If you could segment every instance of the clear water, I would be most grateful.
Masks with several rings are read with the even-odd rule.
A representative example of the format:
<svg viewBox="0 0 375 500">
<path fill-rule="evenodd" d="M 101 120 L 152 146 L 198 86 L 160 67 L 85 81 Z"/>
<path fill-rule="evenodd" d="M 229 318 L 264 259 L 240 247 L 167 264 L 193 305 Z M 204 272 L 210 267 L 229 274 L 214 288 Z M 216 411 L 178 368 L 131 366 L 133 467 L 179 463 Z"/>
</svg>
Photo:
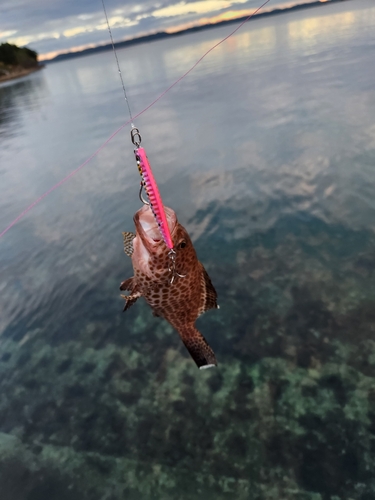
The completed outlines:
<svg viewBox="0 0 375 500">
<path fill-rule="evenodd" d="M 375 225 L 375 6 L 373 0 L 355 0 L 253 21 L 216 50 L 162 100 L 136 121 L 166 204 L 173 208 L 193 239 L 199 257 L 207 269 L 218 292 L 221 310 L 208 312 L 197 323 L 217 354 L 219 369 L 199 373 L 173 329 L 140 302 L 124 315 L 118 284 L 132 274 L 130 260 L 123 254 L 121 231 L 133 229 L 132 215 L 139 208 L 138 191 L 139 180 L 127 127 L 121 132 L 76 176 L 46 198 L 0 240 L 0 432 L 0 483 L 5 500 L 120 499 L 357 499 L 375 499 Z M 53 64 L 26 78 L 0 85 L 0 231 L 46 190 L 82 163 L 128 118 L 113 55 L 109 52 Z M 227 27 L 123 49 L 118 53 L 135 115 L 197 60 L 210 47 L 228 33 Z"/>
</svg>

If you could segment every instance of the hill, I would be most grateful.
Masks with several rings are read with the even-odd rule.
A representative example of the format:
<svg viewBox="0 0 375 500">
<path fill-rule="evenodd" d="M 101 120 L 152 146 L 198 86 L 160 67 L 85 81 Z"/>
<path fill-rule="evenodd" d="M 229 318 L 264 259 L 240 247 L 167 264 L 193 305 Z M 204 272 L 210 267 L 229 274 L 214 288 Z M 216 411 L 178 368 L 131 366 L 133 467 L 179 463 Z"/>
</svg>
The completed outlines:
<svg viewBox="0 0 375 500">
<path fill-rule="evenodd" d="M 0 82 L 29 74 L 31 72 L 41 68 L 41 67 L 38 63 L 38 54 L 34 51 L 26 47 L 19 48 L 21 47 L 7 43 L 2 43 L 0 46 Z"/>
</svg>

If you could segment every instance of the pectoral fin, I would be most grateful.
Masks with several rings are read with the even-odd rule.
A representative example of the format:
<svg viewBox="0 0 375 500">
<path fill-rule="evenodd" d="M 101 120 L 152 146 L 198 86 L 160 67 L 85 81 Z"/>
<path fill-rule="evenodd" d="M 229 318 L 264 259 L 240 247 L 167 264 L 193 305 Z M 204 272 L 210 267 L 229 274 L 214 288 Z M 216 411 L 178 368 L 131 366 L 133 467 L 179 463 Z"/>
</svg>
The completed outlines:
<svg viewBox="0 0 375 500">
<path fill-rule="evenodd" d="M 135 285 L 134 276 L 123 281 L 120 285 L 120 290 L 125 291 L 125 290 L 132 291 L 136 288 L 136 283 Z"/>
<path fill-rule="evenodd" d="M 120 288 L 120 290 L 124 291 L 127 290 L 131 292 L 131 294 L 127 296 L 125 295 L 121 295 L 121 296 L 126 302 L 123 311 L 127 310 L 130 307 L 136 302 L 138 298 L 142 296 L 141 292 L 139 291 L 137 283 L 135 281 L 134 277 L 131 277 L 121 283 Z"/>
<path fill-rule="evenodd" d="M 188 327 L 179 331 L 180 336 L 185 346 L 188 350 L 191 356 L 196 363 L 199 369 L 203 369 L 213 367 L 217 365 L 217 361 L 214 353 L 204 337 L 202 335 L 193 325 L 192 327 Z"/>
<path fill-rule="evenodd" d="M 136 236 L 134 233 L 128 232 L 124 232 L 122 233 L 123 237 L 124 247 L 124 252 L 130 257 L 132 256 L 134 248 L 133 247 L 133 241 Z"/>
</svg>

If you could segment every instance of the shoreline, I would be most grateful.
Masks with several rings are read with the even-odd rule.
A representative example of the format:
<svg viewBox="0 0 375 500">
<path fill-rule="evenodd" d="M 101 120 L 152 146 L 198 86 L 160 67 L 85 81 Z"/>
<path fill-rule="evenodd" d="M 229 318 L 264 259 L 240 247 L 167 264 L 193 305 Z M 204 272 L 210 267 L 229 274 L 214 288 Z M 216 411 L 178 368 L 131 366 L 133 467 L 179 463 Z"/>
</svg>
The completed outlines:
<svg viewBox="0 0 375 500">
<path fill-rule="evenodd" d="M 242 16 L 237 18 L 228 20 L 224 20 L 214 24 L 209 23 L 202 26 L 196 26 L 171 33 L 163 31 L 126 40 L 120 41 L 114 43 L 117 50 L 129 46 L 165 39 L 210 29 L 218 28 L 227 25 L 239 23 L 247 19 L 248 16 Z M 301 10 L 326 6 L 331 4 L 344 2 L 350 0 L 311 0 L 310 2 L 302 3 L 298 3 L 289 7 L 280 8 L 276 7 L 269 11 L 260 12 L 253 16 L 249 21 L 254 21 L 261 18 L 275 16 Z M 48 64 L 101 52 L 112 50 L 112 44 L 104 44 L 74 52 L 65 52 L 58 55 L 51 59 L 42 59 L 41 63 Z"/>
<path fill-rule="evenodd" d="M 45 66 L 44 64 L 31 68 L 25 68 L 11 72 L 7 75 L 4 75 L 0 76 L 0 83 L 2 83 L 8 81 L 26 76 L 36 71 L 38 71 L 44 68 Z"/>
</svg>

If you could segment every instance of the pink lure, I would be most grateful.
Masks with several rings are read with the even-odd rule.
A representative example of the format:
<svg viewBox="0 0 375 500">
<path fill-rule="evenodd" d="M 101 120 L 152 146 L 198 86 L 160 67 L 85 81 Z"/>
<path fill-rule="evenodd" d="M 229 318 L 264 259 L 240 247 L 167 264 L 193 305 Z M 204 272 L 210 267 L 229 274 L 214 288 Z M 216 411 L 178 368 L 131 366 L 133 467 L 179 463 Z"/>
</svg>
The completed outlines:
<svg viewBox="0 0 375 500">
<path fill-rule="evenodd" d="M 170 250 L 172 250 L 174 246 L 170 232 L 161 196 L 145 151 L 143 147 L 138 147 L 134 151 L 139 171 L 142 178 L 142 183 L 148 197 L 153 214 L 158 225 L 162 236 L 165 243 Z"/>
</svg>

